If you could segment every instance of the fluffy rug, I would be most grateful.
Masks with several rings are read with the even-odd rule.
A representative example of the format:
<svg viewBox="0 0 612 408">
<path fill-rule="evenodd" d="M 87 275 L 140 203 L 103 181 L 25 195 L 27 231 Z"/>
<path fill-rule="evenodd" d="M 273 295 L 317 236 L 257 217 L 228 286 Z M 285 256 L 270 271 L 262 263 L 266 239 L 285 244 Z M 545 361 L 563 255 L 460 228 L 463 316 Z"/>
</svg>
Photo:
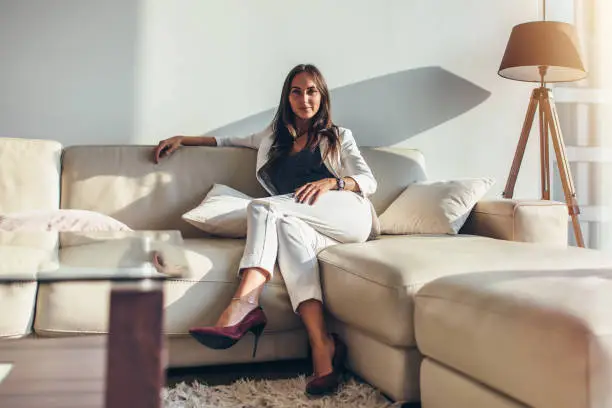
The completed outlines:
<svg viewBox="0 0 612 408">
<path fill-rule="evenodd" d="M 277 380 L 255 380 L 241 379 L 230 385 L 210 386 L 196 382 L 189 384 L 182 382 L 171 388 L 164 389 L 163 394 L 164 408 L 252 408 L 259 407 L 274 408 L 278 407 L 305 408 L 392 408 L 399 407 L 399 404 L 393 404 L 373 388 L 352 378 L 345 383 L 336 395 L 315 399 L 308 398 L 304 393 L 306 379 L 303 375 L 297 378 Z"/>
</svg>

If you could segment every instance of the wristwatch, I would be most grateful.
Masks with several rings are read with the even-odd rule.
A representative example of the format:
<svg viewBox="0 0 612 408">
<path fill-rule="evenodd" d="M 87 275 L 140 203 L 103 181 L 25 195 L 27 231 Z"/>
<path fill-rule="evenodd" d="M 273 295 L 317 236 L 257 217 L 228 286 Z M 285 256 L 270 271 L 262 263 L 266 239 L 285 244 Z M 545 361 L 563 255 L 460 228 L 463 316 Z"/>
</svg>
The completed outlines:
<svg viewBox="0 0 612 408">
<path fill-rule="evenodd" d="M 344 190 L 345 186 L 345 180 L 344 182 L 343 178 L 337 178 L 337 189 L 340 190 Z"/>
</svg>

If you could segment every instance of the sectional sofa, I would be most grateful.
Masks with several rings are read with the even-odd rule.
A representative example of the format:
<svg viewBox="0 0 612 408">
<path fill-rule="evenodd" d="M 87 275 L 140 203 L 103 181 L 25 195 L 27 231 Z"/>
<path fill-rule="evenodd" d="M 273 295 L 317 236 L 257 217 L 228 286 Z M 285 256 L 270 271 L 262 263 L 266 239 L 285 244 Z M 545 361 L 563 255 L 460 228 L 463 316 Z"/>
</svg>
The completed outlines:
<svg viewBox="0 0 612 408">
<path fill-rule="evenodd" d="M 478 276 L 487 276 L 486 283 L 498 276 L 538 276 L 540 270 L 569 277 L 577 270 L 605 271 L 612 266 L 612 260 L 598 251 L 567 247 L 568 227 L 566 206 L 556 201 L 489 199 L 478 202 L 459 235 L 383 235 L 366 243 L 337 245 L 319 252 L 322 283 L 330 324 L 349 346 L 349 369 L 396 401 L 413 402 L 421 399 L 421 388 L 427 391 L 424 407 L 437 407 L 455 398 L 453 391 L 470 396 L 470 385 L 480 392 L 504 395 L 512 394 L 517 387 L 503 388 L 503 369 L 492 370 L 495 382 L 486 386 L 486 371 L 470 364 L 487 365 L 477 351 L 494 340 L 495 327 L 500 330 L 491 314 L 472 314 L 468 320 L 452 300 L 436 303 L 430 299 L 445 290 L 460 299 L 481 299 L 496 296 L 478 283 Z M 197 205 L 214 183 L 225 184 L 256 198 L 266 195 L 254 178 L 255 152 L 245 148 L 185 147 L 159 164 L 152 163 L 152 147 L 130 145 L 112 146 L 90 145 L 64 147 L 53 141 L 0 138 L 0 214 L 30 210 L 84 209 L 108 215 L 136 230 L 180 230 L 191 269 L 189 277 L 165 283 L 165 331 L 169 340 L 169 365 L 178 367 L 252 362 L 250 335 L 231 349 L 216 352 L 200 345 L 187 334 L 189 326 L 213 324 L 237 286 L 236 271 L 245 240 L 208 236 L 181 219 L 181 215 Z M 0 337 L 49 337 L 107 333 L 109 283 L 32 283 L 0 286 Z M 255 362 L 300 358 L 307 354 L 307 339 L 298 316 L 293 313 L 281 274 L 276 274 L 262 294 L 262 305 L 269 319 Z M 424 158 L 419 151 L 395 148 L 361 148 L 380 185 L 371 200 L 378 213 L 382 213 L 409 184 L 427 179 Z M 471 292 L 447 282 L 444 290 L 427 285 L 471 275 Z M 494 334 L 469 340 L 457 335 L 483 331 L 490 323 Z M 520 392 L 508 400 L 526 404 Z M 421 382 L 420 371 L 425 353 L 424 377 Z M 470 384 L 457 388 L 455 382 L 466 381 Z M 541 293 L 556 293 L 549 286 Z M 544 347 L 534 338 L 530 344 Z M 512 334 L 519 342 L 521 331 Z"/>
</svg>

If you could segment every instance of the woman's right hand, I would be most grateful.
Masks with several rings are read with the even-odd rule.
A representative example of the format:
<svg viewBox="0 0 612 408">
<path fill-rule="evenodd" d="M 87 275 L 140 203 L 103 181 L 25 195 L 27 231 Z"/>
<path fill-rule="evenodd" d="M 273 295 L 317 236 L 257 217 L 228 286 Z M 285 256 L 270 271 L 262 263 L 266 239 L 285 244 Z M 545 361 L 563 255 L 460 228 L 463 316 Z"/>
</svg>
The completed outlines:
<svg viewBox="0 0 612 408">
<path fill-rule="evenodd" d="M 155 163 L 159 163 L 161 158 L 166 157 L 170 155 L 180 147 L 181 147 L 184 136 L 175 136 L 170 138 L 160 141 L 158 145 L 154 150 L 154 159 Z"/>
</svg>

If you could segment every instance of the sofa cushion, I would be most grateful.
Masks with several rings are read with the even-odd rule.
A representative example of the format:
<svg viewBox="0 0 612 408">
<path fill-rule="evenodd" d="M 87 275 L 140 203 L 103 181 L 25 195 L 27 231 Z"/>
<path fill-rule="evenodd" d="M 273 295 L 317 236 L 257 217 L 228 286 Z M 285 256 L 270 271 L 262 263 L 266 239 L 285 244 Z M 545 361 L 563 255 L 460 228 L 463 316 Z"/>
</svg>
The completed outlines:
<svg viewBox="0 0 612 408">
<path fill-rule="evenodd" d="M 52 141 L 11 138 L 0 138 L 0 214 L 20 211 L 35 210 L 51 210 L 59 208 L 60 194 L 59 186 L 60 182 L 60 160 L 62 152 L 62 147 L 60 143 Z"/>
<path fill-rule="evenodd" d="M 370 167 L 378 183 L 377 189 L 375 193 L 368 197 L 372 203 L 377 213 L 380 214 L 387 209 L 396 198 L 412 183 L 426 180 L 425 163 L 423 154 L 419 151 L 414 149 L 398 148 L 383 148 L 361 147 L 360 151 L 365 160 Z"/>
<path fill-rule="evenodd" d="M 500 272 L 473 273 L 439 279 L 424 286 L 416 296 L 415 323 L 418 346 L 423 354 L 479 382 L 531 407 L 582 408 L 612 406 L 612 314 L 612 269 L 590 269 L 578 267 L 572 270 L 511 270 Z"/>
<path fill-rule="evenodd" d="M 0 284 L 0 310 L 9 311 L 3 313 L 2 319 L 0 319 L 0 338 L 24 337 L 30 333 L 34 316 L 34 310 L 37 286 L 37 282 L 22 282 L 24 283 Z"/>
<path fill-rule="evenodd" d="M 72 146 L 65 149 L 62 161 L 62 185 L 61 208 L 81 209 L 95 211 L 109 215 L 136 230 L 180 230 L 185 238 L 203 237 L 207 235 L 182 219 L 181 215 L 197 206 L 215 183 L 229 186 L 255 198 L 263 197 L 267 195 L 255 178 L 256 152 L 252 149 L 233 147 L 184 147 L 156 165 L 152 159 L 153 146 Z M 397 196 L 412 182 L 425 180 L 424 159 L 420 151 L 397 148 L 361 148 L 361 152 L 379 182 L 377 192 L 369 197 L 378 214 L 384 211 Z"/>
<path fill-rule="evenodd" d="M 453 370 L 428 358 L 423 358 L 420 370 L 420 394 L 422 406 L 434 408 L 474 408 L 478 407 L 495 408 L 531 408 L 498 392 Z"/>
<path fill-rule="evenodd" d="M 465 235 L 447 236 L 415 236 L 384 236 L 377 240 L 364 243 L 336 245 L 325 249 L 319 253 L 324 294 L 326 307 L 338 319 L 362 330 L 390 345 L 405 347 L 414 346 L 413 311 L 414 294 L 426 283 L 440 277 L 465 273 L 487 271 L 549 269 L 569 269 L 583 267 L 601 267 L 612 266 L 612 260 L 600 252 L 581 248 L 560 248 L 527 243 L 497 240 L 490 238 Z"/>
<path fill-rule="evenodd" d="M 152 147 L 136 146 L 73 146 L 65 149 L 63 159 L 61 208 L 71 208 L 95 211 L 109 215 L 136 230 L 180 230 L 185 238 L 201 237 L 205 234 L 182 219 L 181 215 L 197 206 L 215 183 L 225 184 L 254 197 L 261 197 L 266 194 L 255 178 L 255 153 L 249 149 L 200 147 L 183 148 L 158 164 L 152 162 Z"/>
<path fill-rule="evenodd" d="M 555 246 L 566 247 L 568 243 L 568 221 L 569 217 L 566 203 L 562 202 L 546 200 L 502 199 L 489 199 L 479 201 L 474 208 L 460 233 L 491 237 L 492 238 L 514 241 L 541 243 Z"/>
<path fill-rule="evenodd" d="M 204 238 L 184 240 L 185 253 L 190 267 L 190 275 L 180 279 L 166 281 L 165 286 L 165 332 L 170 335 L 187 335 L 190 327 L 198 325 L 210 325 L 214 323 L 231 298 L 238 283 L 237 270 L 244 248 L 244 240 Z M 39 335 L 50 336 L 73 335 L 77 333 L 107 333 L 107 327 L 110 284 L 106 282 L 88 283 L 65 283 L 40 284 L 34 328 Z M 292 312 L 291 304 L 280 273 L 275 273 L 272 281 L 267 284 L 261 299 L 262 306 L 265 310 L 269 320 L 266 330 L 273 331 L 291 330 L 301 328 L 299 317 Z M 64 264 L 78 264 L 83 262 L 84 254 L 90 259 L 86 262 L 102 265 L 108 263 L 112 254 L 106 254 L 105 259 L 96 259 L 86 254 L 87 247 L 71 246 L 60 249 L 60 261 Z M 118 256 L 126 251 L 119 251 Z"/>
<path fill-rule="evenodd" d="M 407 187 L 393 203 L 380 215 L 381 233 L 386 234 L 400 235 L 411 234 L 456 234 L 465 222 L 474 206 L 485 194 L 494 182 L 492 178 L 477 178 L 440 181 L 428 181 L 414 183 Z"/>
<path fill-rule="evenodd" d="M 26 281 L 14 283 L 0 283 L 0 310 L 3 311 L 0 321 L 0 337 L 20 337 L 30 333 L 34 316 L 34 311 L 37 283 L 35 279 L 37 272 L 56 264 L 56 251 L 27 245 L 17 239 L 11 244 L 0 244 L 0 276 L 18 276 L 26 279 L 31 278 L 31 282 Z"/>
<path fill-rule="evenodd" d="M 247 207 L 253 198 L 227 186 L 220 184 L 215 184 L 207 193 L 202 202 L 195 208 L 182 215 L 183 219 L 197 228 L 210 234 L 216 236 L 234 238 L 244 238 L 247 234 Z"/>
</svg>

